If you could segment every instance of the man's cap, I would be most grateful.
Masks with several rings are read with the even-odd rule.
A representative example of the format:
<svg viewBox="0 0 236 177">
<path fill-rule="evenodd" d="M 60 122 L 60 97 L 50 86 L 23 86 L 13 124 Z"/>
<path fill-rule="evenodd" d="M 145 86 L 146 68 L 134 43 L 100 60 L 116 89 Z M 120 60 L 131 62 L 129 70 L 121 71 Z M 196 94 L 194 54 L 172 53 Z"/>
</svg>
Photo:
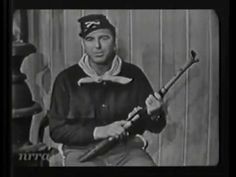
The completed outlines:
<svg viewBox="0 0 236 177">
<path fill-rule="evenodd" d="M 115 33 L 115 28 L 109 21 L 106 17 L 105 15 L 99 14 L 92 14 L 90 15 L 84 16 L 79 19 L 78 18 L 78 22 L 80 22 L 81 32 L 78 34 L 83 38 L 87 35 L 93 31 L 100 29 L 110 29 L 114 35 Z"/>
</svg>

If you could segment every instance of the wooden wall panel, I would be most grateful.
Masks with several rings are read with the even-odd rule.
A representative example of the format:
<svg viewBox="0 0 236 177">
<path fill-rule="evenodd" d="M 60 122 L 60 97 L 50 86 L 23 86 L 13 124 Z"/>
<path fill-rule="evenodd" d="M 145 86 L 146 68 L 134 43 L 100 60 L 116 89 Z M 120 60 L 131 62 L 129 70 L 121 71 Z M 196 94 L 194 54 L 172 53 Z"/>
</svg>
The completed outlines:
<svg viewBox="0 0 236 177">
<path fill-rule="evenodd" d="M 159 21 L 159 14 L 157 11 L 147 10 L 133 10 L 132 13 L 132 44 L 133 48 L 132 53 L 132 63 L 138 65 L 145 73 L 154 89 L 154 90 L 158 90 L 159 87 L 160 89 L 159 73 L 160 51 Z"/>
<path fill-rule="evenodd" d="M 34 101 L 38 102 L 44 109 L 43 99 L 41 95 L 41 89 L 36 83 L 37 78 L 37 74 L 42 70 L 46 61 L 45 57 L 45 53 L 43 51 L 41 40 L 44 33 L 42 28 L 39 22 L 45 20 L 43 15 L 42 17 L 39 11 L 30 11 L 29 10 L 28 15 L 30 15 L 29 22 L 33 24 L 33 28 L 29 28 L 28 33 L 29 31 L 29 42 L 34 44 L 37 50 L 37 52 L 29 55 L 23 62 L 21 66 L 22 73 L 26 74 L 27 77 L 26 82 L 28 85 L 31 91 L 33 101 Z M 38 129 L 38 128 L 44 112 L 43 112 L 33 115 L 32 124 L 30 132 L 29 139 L 34 143 L 38 142 L 37 141 L 38 131 L 34 131 Z"/>
<path fill-rule="evenodd" d="M 131 16 L 132 14 L 132 35 L 131 40 L 133 50 L 132 51 L 132 60 L 131 58 L 132 63 L 138 65 L 144 72 L 148 78 L 155 91 L 157 91 L 160 87 L 160 83 L 159 68 L 160 62 L 159 58 L 160 52 L 159 43 L 160 39 L 159 26 L 159 12 L 150 10 L 133 10 Z M 158 146 L 159 148 L 158 142 L 158 138 L 156 134 L 147 133 L 146 137 L 149 141 L 150 146 L 149 146 L 148 150 L 152 155 L 156 163 L 158 162 Z"/>
<path fill-rule="evenodd" d="M 65 52 L 64 43 L 64 21 L 63 10 L 52 10 L 52 32 L 53 30 L 52 37 L 52 52 L 53 50 L 52 58 L 53 58 L 51 62 L 52 66 L 51 65 L 52 73 L 53 82 L 57 74 L 65 68 L 65 60 L 64 56 Z"/>
<path fill-rule="evenodd" d="M 184 75 L 173 87 L 166 96 L 166 100 L 168 105 L 168 122 L 167 126 L 162 134 L 162 138 L 161 165 L 179 165 L 183 164 L 184 156 L 184 140 L 185 134 L 184 130 L 185 124 L 185 115 L 186 109 L 185 104 L 186 90 L 185 86 L 186 82 Z M 169 81 L 175 74 L 178 70 L 186 61 L 186 24 L 185 11 L 173 10 L 163 11 L 162 20 L 162 27 L 163 35 L 162 33 L 163 49 L 163 63 L 162 67 L 163 73 L 163 84 Z"/>
<path fill-rule="evenodd" d="M 64 32 L 64 36 L 65 44 L 64 42 L 65 54 L 65 59 L 66 67 L 68 67 L 74 64 L 78 63 L 79 60 L 82 55 L 82 50 L 81 41 L 79 35 L 80 30 L 80 26 L 78 22 L 78 20 L 82 15 L 82 11 L 80 10 L 64 10 L 64 19 L 65 21 L 64 26 L 65 30 Z"/>
<path fill-rule="evenodd" d="M 209 120 L 210 120 L 209 125 L 210 123 L 208 130 L 209 131 L 208 136 L 209 140 L 208 147 L 208 158 L 207 165 L 216 165 L 219 161 L 219 77 L 220 79 L 219 70 L 219 23 L 217 15 L 214 11 L 209 11 L 209 19 L 210 45 L 210 52 L 210 76 L 211 74 L 210 81 L 210 89 L 209 91 L 211 94 L 209 98 L 211 102 L 210 101 Z"/>
<path fill-rule="evenodd" d="M 107 15 L 108 11 L 104 9 L 105 10 L 101 9 L 95 9 L 91 10 L 85 9 L 84 11 L 83 9 L 83 13 L 84 15 L 93 14 L 102 14 Z"/>
<path fill-rule="evenodd" d="M 124 60 L 128 62 L 130 62 L 130 51 L 131 53 L 129 46 L 130 48 L 130 25 L 129 10 L 109 10 L 108 13 L 108 17 L 112 24 L 116 27 L 117 43 L 117 51 L 120 57 Z"/>
<path fill-rule="evenodd" d="M 42 104 L 44 110 L 42 114 L 35 115 L 32 124 L 31 138 L 35 143 L 37 140 L 37 131 L 39 123 L 43 115 L 49 107 L 51 89 L 55 78 L 60 71 L 78 62 L 82 54 L 82 48 L 78 35 L 79 25 L 76 20 L 83 15 L 94 13 L 102 13 L 108 16 L 112 23 L 117 26 L 117 45 L 119 55 L 127 61 L 138 65 L 145 73 L 154 89 L 158 91 L 162 85 L 168 81 L 185 62 L 189 56 L 189 50 L 194 49 L 197 53 L 201 61 L 188 71 L 185 76 L 181 78 L 166 96 L 168 110 L 167 125 L 162 133 L 158 135 L 145 132 L 145 137 L 150 141 L 148 151 L 155 161 L 160 166 L 210 165 L 217 164 L 219 157 L 219 63 L 219 23 L 216 15 L 213 11 L 205 10 L 111 10 L 102 9 L 95 10 L 80 9 L 76 10 L 28 10 L 29 22 L 29 41 L 37 47 L 37 53 L 30 56 L 25 61 L 22 66 L 22 71 L 27 74 L 27 80 L 35 100 Z"/>
<path fill-rule="evenodd" d="M 188 110 L 189 121 L 188 128 L 187 163 L 186 161 L 187 165 L 201 165 L 206 164 L 207 150 L 207 136 L 209 104 L 209 50 L 208 46 L 209 42 L 208 26 L 208 12 L 205 10 L 199 10 L 197 11 L 190 11 L 189 16 L 190 24 L 189 28 L 190 38 L 190 48 L 196 50 L 201 61 L 198 65 L 191 69 L 189 73 L 189 81 Z"/>
</svg>

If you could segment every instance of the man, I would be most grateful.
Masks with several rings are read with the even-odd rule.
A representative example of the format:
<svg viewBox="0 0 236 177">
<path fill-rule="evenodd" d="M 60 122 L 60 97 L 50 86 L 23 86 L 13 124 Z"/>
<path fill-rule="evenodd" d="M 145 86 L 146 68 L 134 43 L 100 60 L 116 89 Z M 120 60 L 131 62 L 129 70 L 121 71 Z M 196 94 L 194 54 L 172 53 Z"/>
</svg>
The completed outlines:
<svg viewBox="0 0 236 177">
<path fill-rule="evenodd" d="M 153 132 L 159 132 L 165 125 L 164 113 L 161 108 L 162 105 L 161 98 L 157 93 L 154 93 L 147 79 L 143 73 L 138 67 L 123 61 L 116 53 L 116 35 L 115 28 L 107 19 L 104 15 L 95 14 L 82 17 L 79 20 L 81 27 L 80 37 L 81 37 L 84 50 L 84 54 L 77 64 L 70 67 L 60 73 L 57 77 L 54 84 L 49 115 L 50 135 L 54 141 L 63 144 L 63 153 L 66 166 L 153 166 L 155 165 L 151 158 L 142 148 L 144 144 L 141 136 L 135 136 L 141 134 L 146 130 Z M 115 137 L 119 142 L 116 146 L 92 159 L 83 163 L 79 161 L 79 157 L 90 148 L 102 140 L 110 137 Z M 131 123 L 125 120 L 146 105 L 147 109 L 147 115 L 142 117 L 132 125 L 128 131 L 125 130 L 124 126 Z"/>
</svg>

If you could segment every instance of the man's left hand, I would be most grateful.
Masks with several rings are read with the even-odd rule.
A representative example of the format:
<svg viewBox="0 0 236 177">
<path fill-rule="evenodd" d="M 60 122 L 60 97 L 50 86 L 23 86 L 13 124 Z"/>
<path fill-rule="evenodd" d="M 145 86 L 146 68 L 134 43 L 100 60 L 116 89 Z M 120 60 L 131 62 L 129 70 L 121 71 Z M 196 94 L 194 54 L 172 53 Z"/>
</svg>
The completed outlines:
<svg viewBox="0 0 236 177">
<path fill-rule="evenodd" d="M 150 94 L 146 100 L 145 102 L 147 109 L 148 116 L 149 115 L 158 114 L 159 111 L 162 105 L 162 100 L 161 96 L 157 93 L 155 91 L 154 95 L 152 95 Z"/>
</svg>

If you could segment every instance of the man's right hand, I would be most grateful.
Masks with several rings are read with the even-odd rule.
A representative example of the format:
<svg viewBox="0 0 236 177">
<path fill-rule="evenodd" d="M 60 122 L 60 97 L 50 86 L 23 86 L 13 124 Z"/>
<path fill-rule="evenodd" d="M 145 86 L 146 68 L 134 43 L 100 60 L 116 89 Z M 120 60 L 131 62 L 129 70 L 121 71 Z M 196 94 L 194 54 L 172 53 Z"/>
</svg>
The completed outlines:
<svg viewBox="0 0 236 177">
<path fill-rule="evenodd" d="M 119 120 L 121 121 L 117 121 L 112 123 L 105 126 L 96 127 L 94 131 L 94 139 L 96 140 L 108 138 L 108 137 L 123 138 L 123 137 L 128 135 L 128 131 L 127 133 L 124 128 L 125 123 L 126 125 L 130 123 L 129 121 L 123 120 Z"/>
</svg>

